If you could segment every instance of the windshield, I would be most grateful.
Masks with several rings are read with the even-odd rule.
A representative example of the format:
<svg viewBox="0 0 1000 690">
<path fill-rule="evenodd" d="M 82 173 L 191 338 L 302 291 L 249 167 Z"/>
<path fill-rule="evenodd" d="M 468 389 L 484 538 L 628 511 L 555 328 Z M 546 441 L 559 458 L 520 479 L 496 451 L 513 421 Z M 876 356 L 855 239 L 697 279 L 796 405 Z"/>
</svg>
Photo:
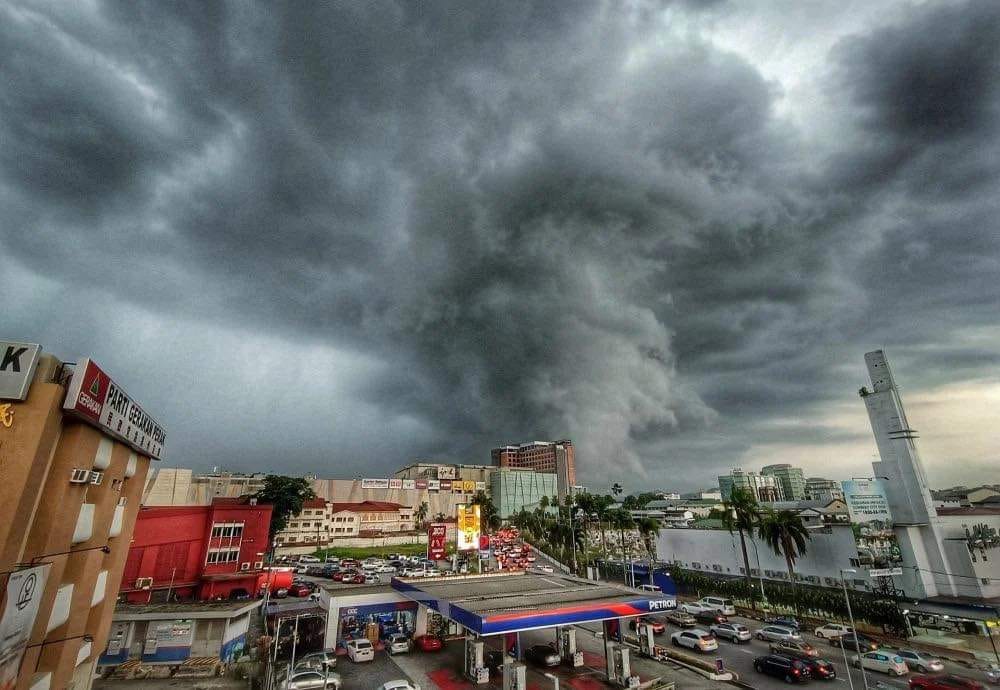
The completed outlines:
<svg viewBox="0 0 1000 690">
<path fill-rule="evenodd" d="M 371 647 L 371 643 L 369 641 L 365 640 L 363 641 L 358 641 L 356 646 L 360 649 L 364 649 L 369 648 Z"/>
</svg>

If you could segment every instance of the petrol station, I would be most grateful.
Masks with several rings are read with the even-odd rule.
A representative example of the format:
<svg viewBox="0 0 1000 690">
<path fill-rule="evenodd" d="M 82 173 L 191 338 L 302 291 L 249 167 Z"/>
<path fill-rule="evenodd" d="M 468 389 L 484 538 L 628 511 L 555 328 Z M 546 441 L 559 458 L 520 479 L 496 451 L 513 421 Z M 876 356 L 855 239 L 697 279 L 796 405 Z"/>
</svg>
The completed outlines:
<svg viewBox="0 0 1000 690">
<path fill-rule="evenodd" d="M 502 670 L 503 690 L 523 690 L 526 686 L 526 668 L 522 661 L 520 633 L 528 630 L 553 629 L 556 648 L 564 664 L 574 667 L 583 666 L 583 654 L 576 649 L 576 624 L 600 622 L 604 627 L 605 666 L 608 682 L 619 687 L 638 687 L 639 679 L 631 673 L 629 657 L 630 648 L 621 642 L 622 620 L 672 608 L 676 603 L 659 593 L 644 592 L 617 584 L 583 579 L 568 575 L 533 572 L 504 572 L 431 578 L 394 578 L 390 584 L 393 590 L 422 609 L 433 611 L 460 627 L 465 637 L 464 674 L 479 685 L 489 681 L 489 672 L 485 664 L 485 637 L 501 637 L 505 654 Z M 640 626 L 640 645 L 644 634 L 651 647 L 651 632 L 643 631 Z"/>
</svg>

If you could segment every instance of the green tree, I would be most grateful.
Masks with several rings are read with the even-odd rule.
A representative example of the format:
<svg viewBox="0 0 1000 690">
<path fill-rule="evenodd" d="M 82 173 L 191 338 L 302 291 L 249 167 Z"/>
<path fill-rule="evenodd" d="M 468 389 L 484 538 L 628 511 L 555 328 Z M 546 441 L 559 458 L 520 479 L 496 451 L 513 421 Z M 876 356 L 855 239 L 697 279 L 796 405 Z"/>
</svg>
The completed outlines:
<svg viewBox="0 0 1000 690">
<path fill-rule="evenodd" d="M 548 508 L 550 504 L 550 500 L 548 496 L 544 495 L 540 498 L 538 505 L 539 508 L 544 511 Z"/>
<path fill-rule="evenodd" d="M 306 500 L 316 498 L 310 481 L 304 478 L 298 478 L 279 475 L 267 475 L 264 480 L 264 485 L 254 496 L 260 504 L 272 504 L 272 514 L 269 533 L 269 543 L 273 542 L 273 538 L 276 533 L 284 530 L 290 517 L 299 514 L 302 510 L 303 504 Z"/>
<path fill-rule="evenodd" d="M 655 547 L 653 543 L 653 539 L 659 536 L 661 525 L 657 519 L 650 517 L 642 517 L 637 520 L 636 524 L 641 535 L 646 549 L 649 555 L 651 562 L 655 557 Z"/>
<path fill-rule="evenodd" d="M 759 517 L 759 507 L 754 496 L 750 491 L 739 487 L 733 489 L 728 500 L 724 504 L 722 519 L 729 532 L 738 531 L 741 545 L 746 580 L 751 596 L 751 604 L 755 599 L 751 571 L 746 542 L 746 534 L 752 534 Z"/>
<path fill-rule="evenodd" d="M 790 581 L 795 599 L 794 606 L 798 613 L 797 586 L 794 573 L 794 565 L 797 558 L 806 553 L 807 543 L 810 539 L 810 535 L 799 514 L 790 510 L 775 511 L 769 508 L 760 514 L 757 526 L 759 536 L 771 549 L 774 553 L 785 558 Z"/>
<path fill-rule="evenodd" d="M 501 523 L 501 519 L 497 510 L 490 497 L 486 495 L 483 491 L 479 491 L 470 499 L 470 504 L 480 506 L 480 515 L 482 525 L 490 530 L 494 530 L 500 527 Z"/>
<path fill-rule="evenodd" d="M 623 493 L 623 489 L 620 484 L 616 482 L 616 483 L 612 485 L 611 489 L 612 493 L 616 498 Z"/>
<path fill-rule="evenodd" d="M 429 509 L 429 504 L 425 501 L 419 505 L 414 514 L 416 525 L 418 528 L 423 526 L 426 521 Z"/>
</svg>

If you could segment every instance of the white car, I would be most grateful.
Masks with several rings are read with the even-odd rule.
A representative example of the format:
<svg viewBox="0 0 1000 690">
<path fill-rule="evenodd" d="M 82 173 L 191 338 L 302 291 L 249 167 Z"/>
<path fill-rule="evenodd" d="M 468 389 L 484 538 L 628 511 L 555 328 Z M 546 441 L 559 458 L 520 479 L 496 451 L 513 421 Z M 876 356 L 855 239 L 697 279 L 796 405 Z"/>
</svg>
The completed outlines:
<svg viewBox="0 0 1000 690">
<path fill-rule="evenodd" d="M 282 690 L 326 690 L 332 688 L 338 690 L 341 688 L 341 679 L 339 675 L 335 673 L 327 673 L 311 670 L 305 671 L 295 671 L 288 677 L 282 681 L 278 687 Z"/>
<path fill-rule="evenodd" d="M 852 665 L 856 668 L 863 666 L 866 670 L 880 671 L 892 676 L 901 676 L 905 675 L 909 672 L 909 668 L 903 658 L 895 654 L 880 650 L 864 653 L 861 657 L 855 656 L 852 659 Z"/>
<path fill-rule="evenodd" d="M 313 564 L 321 562 L 319 558 L 314 556 L 304 555 L 299 557 L 299 563 L 313 563 Z"/>
<path fill-rule="evenodd" d="M 718 638 L 726 639 L 733 643 L 740 644 L 751 640 L 752 634 L 749 628 L 742 624 L 726 622 L 728 623 L 715 624 L 710 627 L 710 632 Z"/>
<path fill-rule="evenodd" d="M 774 642 L 780 641 L 801 640 L 801 635 L 793 629 L 785 627 L 771 625 L 758 629 L 754 636 L 759 640 Z"/>
<path fill-rule="evenodd" d="M 420 686 L 407 680 L 393 680 L 380 685 L 378 690 L 421 690 Z"/>
<path fill-rule="evenodd" d="M 703 612 L 714 612 L 715 608 L 704 604 L 700 602 L 686 602 L 680 605 L 681 610 L 692 615 Z"/>
<path fill-rule="evenodd" d="M 852 627 L 834 623 L 827 623 L 815 629 L 813 634 L 818 638 L 827 640 L 836 638 L 854 633 Z"/>
<path fill-rule="evenodd" d="M 714 611 L 726 616 L 733 616 L 737 614 L 733 600 L 724 598 L 708 596 L 701 599 L 697 602 L 706 608 L 704 610 Z"/>
<path fill-rule="evenodd" d="M 534 565 L 532 570 L 543 572 L 549 574 L 554 574 L 554 569 L 552 566 L 544 565 Z"/>
<path fill-rule="evenodd" d="M 934 673 L 944 671 L 944 665 L 941 659 L 927 653 L 919 651 L 906 649 L 902 649 L 897 652 L 898 656 L 902 657 L 908 668 L 911 668 L 920 673 Z"/>
<path fill-rule="evenodd" d="M 385 574 L 394 574 L 397 572 L 396 568 L 392 566 L 387 564 L 383 564 L 376 567 L 375 572 Z"/>
<path fill-rule="evenodd" d="M 424 577 L 428 575 L 427 571 L 421 568 L 404 568 L 401 574 L 404 577 Z"/>
<path fill-rule="evenodd" d="M 374 648 L 370 641 L 366 639 L 349 640 L 346 645 L 347 655 L 350 660 L 356 663 L 368 661 L 373 661 L 374 657 Z"/>
<path fill-rule="evenodd" d="M 718 642 L 710 632 L 695 628 L 690 630 L 684 630 L 676 632 L 671 635 L 671 640 L 674 645 L 685 647 L 701 652 L 706 652 L 713 651 L 718 649 Z"/>
</svg>

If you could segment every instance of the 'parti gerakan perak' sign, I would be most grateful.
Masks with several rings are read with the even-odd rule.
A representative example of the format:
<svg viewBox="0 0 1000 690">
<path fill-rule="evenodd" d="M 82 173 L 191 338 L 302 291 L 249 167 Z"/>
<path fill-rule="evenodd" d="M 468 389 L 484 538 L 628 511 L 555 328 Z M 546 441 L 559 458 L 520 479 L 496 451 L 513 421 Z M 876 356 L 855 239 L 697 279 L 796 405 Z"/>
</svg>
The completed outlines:
<svg viewBox="0 0 1000 690">
<path fill-rule="evenodd" d="M 162 427 L 151 417 L 101 369 L 89 359 L 85 358 L 77 363 L 71 380 L 64 405 L 65 410 L 124 442 L 138 452 L 155 459 L 161 458 L 165 441 L 165 433 Z"/>
</svg>

